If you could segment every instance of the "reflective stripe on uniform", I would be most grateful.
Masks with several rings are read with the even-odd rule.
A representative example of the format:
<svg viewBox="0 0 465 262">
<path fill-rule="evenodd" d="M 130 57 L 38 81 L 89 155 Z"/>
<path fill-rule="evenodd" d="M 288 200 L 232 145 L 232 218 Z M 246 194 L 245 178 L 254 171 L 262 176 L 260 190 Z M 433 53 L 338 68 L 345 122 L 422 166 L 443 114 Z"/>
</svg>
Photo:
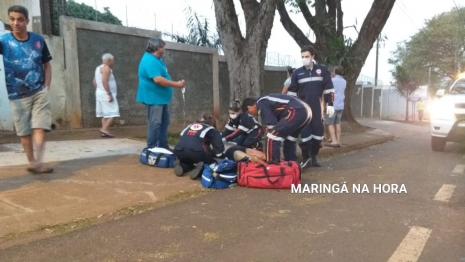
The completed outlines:
<svg viewBox="0 0 465 262">
<path fill-rule="evenodd" d="M 270 133 L 268 133 L 267 136 L 269 138 L 272 140 L 278 141 L 282 141 L 281 142 L 285 140 L 285 139 L 274 135 Z"/>
<path fill-rule="evenodd" d="M 290 141 L 291 141 L 295 142 L 297 139 L 297 138 L 290 136 L 289 135 L 286 139 Z"/>
<path fill-rule="evenodd" d="M 191 127 L 192 124 L 191 124 L 185 128 L 180 134 L 181 137 L 185 132 L 187 130 Z"/>
<path fill-rule="evenodd" d="M 247 128 L 241 125 L 240 124 L 238 128 L 243 131 L 245 132 L 249 132 L 250 129 Z"/>
<path fill-rule="evenodd" d="M 316 81 L 323 81 L 323 77 L 306 77 L 308 78 L 303 78 L 298 80 L 299 85 L 301 83 Z"/>
<path fill-rule="evenodd" d="M 323 140 L 323 136 L 319 136 L 311 135 L 310 136 L 305 138 L 301 138 L 301 142 L 306 142 L 311 140 L 312 139 L 319 140 Z"/>
<path fill-rule="evenodd" d="M 214 129 L 214 128 L 210 126 L 210 127 L 207 128 L 203 130 L 199 136 L 199 137 L 204 138 L 206 134 L 209 130 Z"/>
<path fill-rule="evenodd" d="M 286 104 L 289 103 L 290 100 L 283 99 L 267 96 L 260 98 L 257 102 L 257 104 L 260 100 L 264 99 L 268 99 L 267 100 L 275 102 L 284 103 Z"/>
<path fill-rule="evenodd" d="M 237 130 L 233 127 L 232 127 L 228 124 L 224 127 L 227 129 L 231 131 Z"/>
</svg>

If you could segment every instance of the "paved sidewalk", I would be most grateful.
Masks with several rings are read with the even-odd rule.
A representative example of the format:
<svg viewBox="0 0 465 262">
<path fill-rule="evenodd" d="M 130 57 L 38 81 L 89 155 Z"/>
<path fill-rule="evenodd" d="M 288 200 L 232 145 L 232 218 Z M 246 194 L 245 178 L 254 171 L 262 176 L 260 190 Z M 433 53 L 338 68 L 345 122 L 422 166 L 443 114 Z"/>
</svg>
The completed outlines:
<svg viewBox="0 0 465 262">
<path fill-rule="evenodd" d="M 0 149 L 0 224 L 0 242 L 9 242 L 18 233 L 32 231 L 50 233 L 56 230 L 70 230 L 120 216 L 119 210 L 128 209 L 135 212 L 144 211 L 143 209 L 131 208 L 142 204 L 153 204 L 200 195 L 210 191 L 203 189 L 198 181 L 193 181 L 186 177 L 179 178 L 175 176 L 172 169 L 164 169 L 141 165 L 139 161 L 139 153 L 145 145 L 144 141 L 123 138 L 145 132 L 145 127 L 125 129 L 115 129 L 114 133 L 120 138 L 108 139 L 94 139 L 98 134 L 95 130 L 67 131 L 52 132 L 49 136 L 51 141 L 47 143 L 46 159 L 55 169 L 55 173 L 38 176 L 29 175 L 25 169 L 25 156 L 19 143 L 4 143 L 17 138 L 2 134 Z M 343 145 L 339 148 L 323 147 L 320 152 L 323 168 L 328 157 L 386 142 L 395 138 L 389 134 L 375 129 L 364 133 L 343 136 Z M 307 172 L 313 172 L 310 168 Z M 68 223 L 67 225 L 55 226 Z"/>
</svg>

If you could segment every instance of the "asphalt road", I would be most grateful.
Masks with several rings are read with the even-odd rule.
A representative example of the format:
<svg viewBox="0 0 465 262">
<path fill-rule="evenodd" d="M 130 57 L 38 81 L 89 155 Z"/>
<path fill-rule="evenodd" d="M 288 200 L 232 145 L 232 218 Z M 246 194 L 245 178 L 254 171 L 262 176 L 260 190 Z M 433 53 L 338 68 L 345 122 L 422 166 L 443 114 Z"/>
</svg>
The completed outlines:
<svg viewBox="0 0 465 262">
<path fill-rule="evenodd" d="M 464 176 L 465 155 L 460 145 L 448 144 L 445 152 L 431 152 L 428 127 L 407 125 L 398 123 L 371 122 L 367 124 L 398 134 L 400 138 L 388 143 L 337 157 L 322 162 L 323 167 L 309 169 L 303 175 L 303 182 L 309 184 L 330 185 L 346 183 L 349 193 L 309 193 L 293 194 L 288 190 L 267 190 L 236 188 L 218 191 L 208 195 L 148 212 L 55 237 L 13 247 L 0 251 L 0 261 L 284 261 L 382 261 L 422 261 L 465 262 L 465 187 Z M 374 185 L 382 184 L 404 185 L 407 193 L 374 193 Z M 370 193 L 353 193 L 352 184 L 366 185 Z"/>
</svg>

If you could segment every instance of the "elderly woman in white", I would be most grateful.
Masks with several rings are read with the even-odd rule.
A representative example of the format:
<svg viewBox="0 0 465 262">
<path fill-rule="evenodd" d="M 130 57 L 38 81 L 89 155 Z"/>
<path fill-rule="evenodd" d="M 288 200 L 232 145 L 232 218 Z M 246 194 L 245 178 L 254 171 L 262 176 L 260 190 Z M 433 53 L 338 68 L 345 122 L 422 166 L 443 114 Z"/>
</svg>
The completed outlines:
<svg viewBox="0 0 465 262">
<path fill-rule="evenodd" d="M 118 103 L 116 98 L 117 92 L 117 87 L 116 82 L 111 69 L 114 64 L 114 59 L 113 55 L 107 53 L 102 56 L 102 64 L 97 67 L 95 71 L 95 75 L 93 81 L 94 86 L 96 89 L 95 95 L 96 97 L 96 117 L 102 117 L 102 126 L 100 130 L 101 136 L 110 138 L 115 136 L 109 132 L 109 128 L 113 121 L 114 117 L 120 117 Z"/>
</svg>

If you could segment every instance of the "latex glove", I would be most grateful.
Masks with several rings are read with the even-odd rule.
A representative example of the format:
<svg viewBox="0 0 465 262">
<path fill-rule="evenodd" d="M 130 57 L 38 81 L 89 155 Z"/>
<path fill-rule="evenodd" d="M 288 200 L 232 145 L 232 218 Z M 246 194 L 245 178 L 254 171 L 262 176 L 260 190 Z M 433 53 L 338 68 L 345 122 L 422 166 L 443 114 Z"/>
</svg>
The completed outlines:
<svg viewBox="0 0 465 262">
<path fill-rule="evenodd" d="M 326 110 L 329 117 L 332 117 L 334 115 L 335 111 L 333 106 L 327 106 L 327 110 Z"/>
<path fill-rule="evenodd" d="M 224 143 L 228 143 L 227 142 L 225 138 L 222 138 L 222 142 Z"/>
</svg>

